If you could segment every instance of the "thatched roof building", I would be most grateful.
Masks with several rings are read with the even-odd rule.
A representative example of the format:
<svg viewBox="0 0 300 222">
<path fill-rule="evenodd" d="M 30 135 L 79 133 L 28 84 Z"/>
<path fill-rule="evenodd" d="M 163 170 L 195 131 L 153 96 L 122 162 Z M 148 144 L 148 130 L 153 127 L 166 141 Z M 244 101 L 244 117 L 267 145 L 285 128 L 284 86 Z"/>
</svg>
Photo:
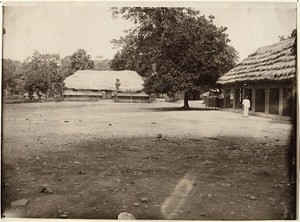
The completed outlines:
<svg viewBox="0 0 300 222">
<path fill-rule="evenodd" d="M 273 81 L 294 80 L 296 74 L 295 57 L 291 50 L 295 40 L 294 38 L 290 38 L 292 39 L 283 40 L 277 43 L 259 48 L 255 52 L 251 54 L 244 60 L 237 65 L 237 66 L 218 79 L 217 83 L 222 84 L 238 83 L 242 82 Z"/>
<path fill-rule="evenodd" d="M 99 90 L 116 90 L 115 85 L 116 79 L 119 79 L 121 84 L 119 90 L 119 91 L 134 92 L 142 90 L 143 86 L 142 85 L 144 82 L 141 76 L 137 72 L 128 70 L 120 71 L 106 71 L 84 70 L 78 70 L 74 74 L 70 76 L 65 79 L 65 87 L 70 89 Z"/>
<path fill-rule="evenodd" d="M 221 84 L 224 89 L 224 108 L 241 108 L 241 101 L 247 96 L 251 101 L 252 106 L 252 111 L 269 113 L 283 115 L 291 115 L 293 99 L 295 92 L 294 86 L 296 75 L 296 58 L 292 51 L 295 40 L 296 39 L 292 38 L 259 48 L 227 73 L 218 79 L 217 83 Z"/>
<path fill-rule="evenodd" d="M 141 92 L 143 87 L 144 82 L 142 78 L 137 72 L 128 70 L 120 71 L 106 71 L 84 70 L 79 70 L 72 75 L 66 78 L 64 82 L 65 86 L 63 91 L 63 95 L 65 98 L 76 97 L 90 97 L 109 98 L 107 99 L 113 98 L 114 92 L 118 91 L 118 98 L 124 97 L 132 99 L 136 98 L 141 99 L 149 99 L 149 96 Z M 120 85 L 117 91 L 116 86 L 116 82 L 119 78 Z"/>
</svg>

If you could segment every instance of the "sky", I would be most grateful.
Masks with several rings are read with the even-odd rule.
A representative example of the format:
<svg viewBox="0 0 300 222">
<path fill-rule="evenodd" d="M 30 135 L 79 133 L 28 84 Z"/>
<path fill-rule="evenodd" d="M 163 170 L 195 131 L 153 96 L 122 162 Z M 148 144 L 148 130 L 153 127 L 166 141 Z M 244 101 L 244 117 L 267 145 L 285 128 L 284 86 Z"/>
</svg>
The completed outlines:
<svg viewBox="0 0 300 222">
<path fill-rule="evenodd" d="M 109 10 L 113 6 L 122 6 L 126 5 L 125 3 L 97 2 L 84 3 L 86 4 L 74 3 L 59 3 L 51 4 L 41 3 L 4 6 L 4 14 L 3 23 L 6 33 L 3 38 L 3 57 L 21 61 L 32 55 L 35 49 L 41 53 L 58 53 L 62 57 L 72 54 L 80 48 L 85 49 L 92 57 L 101 56 L 108 59 L 112 58 L 116 51 L 110 41 L 124 35 L 124 30 L 133 27 L 134 24 L 130 21 L 124 20 L 120 18 L 113 19 Z M 202 15 L 215 15 L 215 24 L 218 26 L 226 26 L 228 37 L 231 41 L 230 44 L 239 52 L 239 61 L 244 59 L 258 48 L 262 46 L 271 44 L 279 41 L 279 36 L 287 36 L 291 34 L 292 30 L 296 28 L 296 3 L 208 3 L 194 2 L 192 3 L 177 3 L 176 6 L 189 6 L 199 10 Z M 164 4 L 158 2 L 141 6 L 175 6 L 175 4 L 169 2 Z"/>
</svg>

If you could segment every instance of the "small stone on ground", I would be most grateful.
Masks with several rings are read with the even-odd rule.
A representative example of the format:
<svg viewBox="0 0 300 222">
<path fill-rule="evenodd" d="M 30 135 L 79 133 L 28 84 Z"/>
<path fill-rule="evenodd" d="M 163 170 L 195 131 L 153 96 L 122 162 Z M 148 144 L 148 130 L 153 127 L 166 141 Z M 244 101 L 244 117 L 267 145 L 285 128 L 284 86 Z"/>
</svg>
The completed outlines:
<svg viewBox="0 0 300 222">
<path fill-rule="evenodd" d="M 48 184 L 44 184 L 42 185 L 41 185 L 40 189 L 39 189 L 41 193 L 45 193 L 52 194 L 53 192 L 53 191 L 49 186 Z"/>
<path fill-rule="evenodd" d="M 134 214 L 133 216 L 132 214 L 125 212 L 123 212 L 118 215 L 118 220 L 135 220 Z"/>
</svg>

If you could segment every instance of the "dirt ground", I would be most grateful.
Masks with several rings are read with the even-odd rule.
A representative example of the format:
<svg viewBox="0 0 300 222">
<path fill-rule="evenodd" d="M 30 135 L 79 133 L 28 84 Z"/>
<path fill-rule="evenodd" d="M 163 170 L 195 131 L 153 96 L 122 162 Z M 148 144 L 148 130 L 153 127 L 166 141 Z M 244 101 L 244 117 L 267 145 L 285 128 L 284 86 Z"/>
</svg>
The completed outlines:
<svg viewBox="0 0 300 222">
<path fill-rule="evenodd" d="M 191 102 L 192 111 L 182 111 L 178 109 L 183 104 L 179 103 L 154 102 L 149 104 L 133 103 L 114 103 L 110 101 L 74 102 L 15 104 L 3 104 L 2 174 L 3 187 L 2 210 L 6 217 L 73 218 L 87 218 L 116 219 L 120 212 L 129 212 L 139 219 L 189 219 L 205 220 L 222 219 L 226 220 L 265 219 L 287 219 L 291 217 L 290 194 L 290 183 L 288 174 L 286 157 L 292 126 L 290 122 L 252 116 L 244 119 L 240 114 L 216 110 L 208 110 L 199 102 Z M 26 206 L 12 207 L 11 202 L 20 199 L 28 199 Z M 40 193 L 42 184 L 47 184 L 53 193 Z"/>
</svg>

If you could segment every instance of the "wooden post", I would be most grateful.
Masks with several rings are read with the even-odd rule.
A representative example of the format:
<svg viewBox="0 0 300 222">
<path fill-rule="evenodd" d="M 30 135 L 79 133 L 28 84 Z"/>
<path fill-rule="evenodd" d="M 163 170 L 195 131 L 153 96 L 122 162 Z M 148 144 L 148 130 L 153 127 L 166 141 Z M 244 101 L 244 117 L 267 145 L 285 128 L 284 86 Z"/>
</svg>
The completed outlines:
<svg viewBox="0 0 300 222">
<path fill-rule="evenodd" d="M 224 88 L 224 105 L 223 103 L 224 108 L 227 108 L 227 90 L 228 92 L 227 88 Z"/>
<path fill-rule="evenodd" d="M 240 102 L 242 94 L 241 96 L 240 92 L 240 88 L 236 88 L 235 91 L 235 109 L 239 109 L 240 107 Z"/>
<path fill-rule="evenodd" d="M 283 104 L 284 106 L 283 102 L 284 104 L 283 97 L 283 89 L 281 86 L 279 89 L 279 116 L 282 116 L 283 114 Z"/>
<path fill-rule="evenodd" d="M 236 109 L 236 90 L 237 89 L 233 88 L 233 109 Z"/>
<path fill-rule="evenodd" d="M 269 87 L 267 86 L 265 89 L 265 113 L 268 114 L 269 114 L 269 93 L 270 95 L 269 91 Z"/>
<path fill-rule="evenodd" d="M 252 88 L 252 99 L 251 103 L 252 111 L 255 112 L 256 110 L 256 89 L 254 88 Z"/>
<path fill-rule="evenodd" d="M 242 97 L 241 100 L 242 98 L 242 102 L 245 97 L 245 88 L 243 86 L 242 91 Z"/>
</svg>

